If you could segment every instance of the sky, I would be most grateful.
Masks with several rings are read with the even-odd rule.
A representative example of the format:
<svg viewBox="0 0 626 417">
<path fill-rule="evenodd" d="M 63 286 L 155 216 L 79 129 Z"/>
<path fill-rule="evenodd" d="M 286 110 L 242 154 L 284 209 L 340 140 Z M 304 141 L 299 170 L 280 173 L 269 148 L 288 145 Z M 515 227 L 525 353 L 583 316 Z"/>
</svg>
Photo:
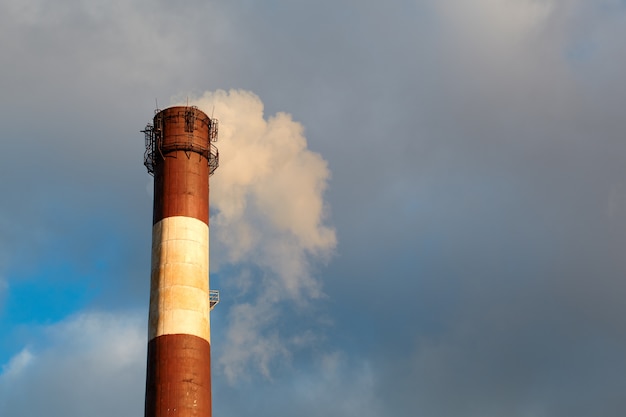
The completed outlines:
<svg viewBox="0 0 626 417">
<path fill-rule="evenodd" d="M 221 303 L 211 312 L 213 408 L 216 417 L 243 416 L 555 417 L 622 416 L 626 415 L 626 116 L 626 2 L 619 0 L 426 0 L 247 1 L 79 0 L 4 0 L 0 10 L 0 416 L 133 417 L 143 414 L 152 212 L 152 180 L 143 165 L 144 139 L 141 132 L 158 108 L 179 104 L 194 104 L 220 121 L 220 166 L 211 179 L 211 287 L 221 290 Z"/>
</svg>

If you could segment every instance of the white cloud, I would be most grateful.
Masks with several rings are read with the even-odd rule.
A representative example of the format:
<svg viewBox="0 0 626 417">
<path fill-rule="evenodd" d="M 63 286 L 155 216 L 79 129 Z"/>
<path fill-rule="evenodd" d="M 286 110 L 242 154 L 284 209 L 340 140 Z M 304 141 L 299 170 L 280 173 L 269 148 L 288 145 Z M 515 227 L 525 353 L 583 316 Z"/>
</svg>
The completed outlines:
<svg viewBox="0 0 626 417">
<path fill-rule="evenodd" d="M 145 381 L 146 334 L 145 320 L 133 312 L 116 314 L 98 313 L 84 313 L 69 318 L 62 322 L 40 328 L 39 340 L 32 346 L 25 348 L 4 365 L 0 374 L 0 415 L 12 416 L 16 415 L 83 416 L 138 415 L 142 413 Z"/>
<path fill-rule="evenodd" d="M 19 375 L 25 371 L 25 368 L 31 364 L 34 358 L 31 352 L 26 348 L 25 348 L 13 357 L 11 359 L 8 363 L 2 366 L 2 371 L 0 374 L 3 378 L 9 379 L 19 377 Z"/>
</svg>

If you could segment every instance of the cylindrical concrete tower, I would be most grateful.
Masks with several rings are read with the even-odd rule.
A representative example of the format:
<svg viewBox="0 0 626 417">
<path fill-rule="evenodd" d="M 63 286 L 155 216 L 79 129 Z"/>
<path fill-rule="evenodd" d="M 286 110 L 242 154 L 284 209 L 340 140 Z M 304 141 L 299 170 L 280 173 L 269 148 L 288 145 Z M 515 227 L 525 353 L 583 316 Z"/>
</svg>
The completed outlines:
<svg viewBox="0 0 626 417">
<path fill-rule="evenodd" d="M 210 309 L 216 300 L 210 298 L 209 281 L 209 177 L 218 166 L 218 151 L 212 143 L 217 140 L 217 122 L 195 107 L 178 106 L 156 112 L 152 124 L 145 128 L 146 143 L 145 164 L 149 172 L 154 175 L 154 195 L 151 274 L 145 417 L 197 416 L 211 417 L 210 328 Z"/>
</svg>

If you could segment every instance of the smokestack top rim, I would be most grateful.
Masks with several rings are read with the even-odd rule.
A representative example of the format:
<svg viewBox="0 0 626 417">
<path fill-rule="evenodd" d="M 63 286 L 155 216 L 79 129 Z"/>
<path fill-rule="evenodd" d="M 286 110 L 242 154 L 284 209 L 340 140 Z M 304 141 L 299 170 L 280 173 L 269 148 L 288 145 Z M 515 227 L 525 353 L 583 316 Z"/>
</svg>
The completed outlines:
<svg viewBox="0 0 626 417">
<path fill-rule="evenodd" d="M 190 106 L 179 105 L 168 107 L 164 109 L 157 109 L 155 112 L 155 118 L 161 114 L 182 111 L 186 111 L 191 110 L 200 115 L 205 117 L 210 120 L 213 120 L 213 118 L 209 117 L 205 112 L 201 110 L 196 106 L 188 105 Z"/>
</svg>

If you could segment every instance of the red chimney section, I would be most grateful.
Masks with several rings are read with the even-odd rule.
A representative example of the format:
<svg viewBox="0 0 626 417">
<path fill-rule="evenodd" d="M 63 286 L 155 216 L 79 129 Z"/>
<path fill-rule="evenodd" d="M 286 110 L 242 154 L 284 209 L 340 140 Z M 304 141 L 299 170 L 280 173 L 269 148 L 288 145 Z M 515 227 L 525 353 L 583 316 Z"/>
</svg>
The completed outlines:
<svg viewBox="0 0 626 417">
<path fill-rule="evenodd" d="M 152 125 L 145 128 L 146 142 L 145 166 L 154 177 L 154 197 L 149 325 L 145 417 L 186 416 L 210 417 L 212 413 L 211 404 L 210 341 L 209 252 L 209 177 L 218 166 L 218 151 L 212 143 L 217 140 L 217 122 L 195 107 L 178 106 L 156 112 Z"/>
</svg>

